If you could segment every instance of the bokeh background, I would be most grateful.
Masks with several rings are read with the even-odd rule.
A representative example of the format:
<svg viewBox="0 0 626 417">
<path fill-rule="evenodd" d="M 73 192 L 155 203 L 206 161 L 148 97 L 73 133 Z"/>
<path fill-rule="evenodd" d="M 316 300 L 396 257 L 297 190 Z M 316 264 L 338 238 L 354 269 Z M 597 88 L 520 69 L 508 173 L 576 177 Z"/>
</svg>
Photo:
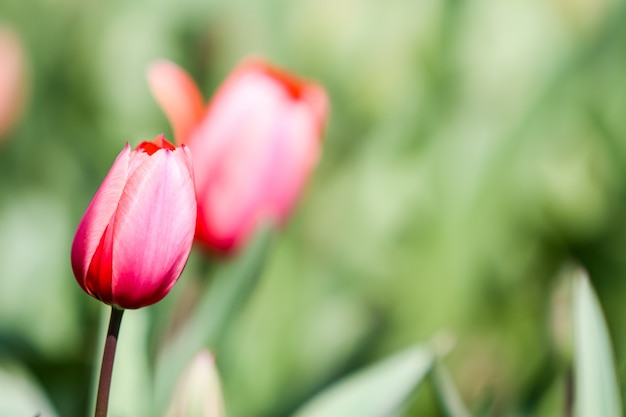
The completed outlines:
<svg viewBox="0 0 626 417">
<path fill-rule="evenodd" d="M 127 141 L 132 145 L 172 130 L 148 92 L 145 72 L 151 60 L 168 57 L 191 72 L 207 98 L 240 60 L 254 53 L 326 86 L 332 103 L 322 160 L 288 225 L 275 238 L 261 281 L 233 320 L 216 353 L 231 417 L 286 417 L 323 387 L 365 364 L 410 345 L 444 339 L 453 342 L 446 362 L 466 404 L 479 415 L 549 415 L 562 405 L 570 351 L 566 288 L 557 275 L 565 262 L 585 265 L 599 294 L 613 338 L 620 382 L 626 382 L 626 255 L 626 3 L 618 0 L 256 0 L 139 0 L 133 1 L 1 0 L 0 23 L 19 34 L 26 59 L 26 106 L 17 124 L 0 139 L 0 401 L 22 396 L 49 415 L 88 416 L 94 365 L 98 359 L 103 306 L 82 292 L 70 272 L 69 251 L 76 225 L 110 165 Z M 168 323 L 159 305 L 126 313 L 121 345 L 148 339 L 148 344 L 120 349 L 116 369 L 130 361 L 150 370 L 157 336 Z M 417 394 L 407 415 L 438 415 L 427 385 Z M 122 409 L 150 392 L 149 386 L 129 375 Z M 180 297 L 185 280 L 194 281 L 188 269 L 170 297 Z M 125 416 L 147 416 L 143 409 Z"/>
</svg>

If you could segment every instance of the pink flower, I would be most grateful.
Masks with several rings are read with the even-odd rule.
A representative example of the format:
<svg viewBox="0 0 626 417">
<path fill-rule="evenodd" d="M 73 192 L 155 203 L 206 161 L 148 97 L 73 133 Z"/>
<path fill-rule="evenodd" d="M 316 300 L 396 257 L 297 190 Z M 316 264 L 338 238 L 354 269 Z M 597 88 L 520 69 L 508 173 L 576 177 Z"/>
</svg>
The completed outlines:
<svg viewBox="0 0 626 417">
<path fill-rule="evenodd" d="M 196 205 L 190 152 L 186 147 L 176 148 L 161 135 L 151 142 L 143 142 L 134 151 L 127 145 L 117 158 L 87 209 L 78 227 L 72 247 L 71 260 L 73 271 L 79 285 L 90 295 L 108 304 L 127 309 L 132 309 L 150 305 L 159 301 L 168 293 L 179 277 L 186 263 L 193 240 L 196 217 Z"/>
<path fill-rule="evenodd" d="M 25 78 L 26 67 L 24 54 L 22 46 L 17 34 L 8 28 L 0 26 L 0 139 L 8 133 L 17 121 L 24 106 L 26 91 L 26 76 Z"/>
<path fill-rule="evenodd" d="M 150 89 L 172 124 L 177 143 L 187 144 L 192 149 L 198 202 L 198 216 L 196 230 L 196 240 L 209 250 L 223 253 L 234 252 L 245 243 L 261 220 L 284 222 L 318 159 L 321 147 L 321 136 L 327 113 L 327 95 L 319 85 L 304 81 L 285 71 L 258 60 L 248 60 L 237 67 L 215 94 L 210 104 L 205 109 L 201 94 L 192 79 L 179 67 L 168 61 L 155 62 L 149 69 L 148 77 Z"/>
</svg>

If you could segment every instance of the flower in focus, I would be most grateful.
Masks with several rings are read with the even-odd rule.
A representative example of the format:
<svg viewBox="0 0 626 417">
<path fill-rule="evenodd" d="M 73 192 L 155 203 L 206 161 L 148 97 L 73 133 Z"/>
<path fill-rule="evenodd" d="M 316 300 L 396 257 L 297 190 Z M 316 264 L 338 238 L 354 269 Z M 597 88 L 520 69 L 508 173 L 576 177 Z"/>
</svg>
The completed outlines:
<svg viewBox="0 0 626 417">
<path fill-rule="evenodd" d="M 181 376 L 176 387 L 172 402 L 167 413 L 167 417 L 185 417 L 189 416 L 206 417 L 221 417 L 225 416 L 224 407 L 224 402 L 218 373 L 215 364 L 214 358 L 210 352 L 206 350 L 202 350 L 196 356 L 188 367 Z"/>
<path fill-rule="evenodd" d="M 22 46 L 17 34 L 7 27 L 0 26 L 0 139 L 7 135 L 17 121 L 23 108 L 26 94 L 26 79 L 25 75 L 26 67 L 24 54 Z"/>
<path fill-rule="evenodd" d="M 190 151 L 184 146 L 176 148 L 161 135 L 151 142 L 143 142 L 134 151 L 127 145 L 117 158 L 87 209 L 78 227 L 71 250 L 72 269 L 79 285 L 90 295 L 108 304 L 127 309 L 143 307 L 157 302 L 165 296 L 178 279 L 186 263 L 193 240 L 196 217 L 196 205 Z"/>
<path fill-rule="evenodd" d="M 304 81 L 285 71 L 260 60 L 248 60 L 237 67 L 216 93 L 209 105 L 205 108 L 201 94 L 196 85 L 186 72 L 169 61 L 157 61 L 149 68 L 148 79 L 152 93 L 170 120 L 178 143 L 187 144 L 192 150 L 195 174 L 198 209 L 196 240 L 209 250 L 224 253 L 234 252 L 245 243 L 261 220 L 284 221 L 291 210 L 311 171 L 318 159 L 321 147 L 321 136 L 327 113 L 327 97 L 323 88 L 316 84 Z"/>
</svg>

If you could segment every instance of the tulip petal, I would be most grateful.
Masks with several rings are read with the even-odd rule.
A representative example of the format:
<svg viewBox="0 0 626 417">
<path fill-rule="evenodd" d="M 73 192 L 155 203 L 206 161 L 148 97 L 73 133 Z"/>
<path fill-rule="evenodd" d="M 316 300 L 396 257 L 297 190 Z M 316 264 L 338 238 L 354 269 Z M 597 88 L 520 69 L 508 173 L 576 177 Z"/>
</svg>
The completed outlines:
<svg viewBox="0 0 626 417">
<path fill-rule="evenodd" d="M 257 59 L 251 59 L 243 64 L 239 71 L 255 72 L 273 84 L 275 98 L 280 98 L 280 108 L 277 102 L 275 125 L 272 131 L 267 133 L 267 141 L 274 141 L 274 150 L 271 157 L 273 161 L 264 186 L 266 192 L 264 193 L 266 210 L 281 220 L 285 220 L 313 168 L 319 159 L 320 141 L 328 108 L 328 99 L 324 90 L 317 84 L 305 82 L 288 72 Z"/>
<path fill-rule="evenodd" d="M 272 157 L 276 143 L 271 140 L 272 131 L 284 115 L 283 92 L 276 89 L 275 83 L 262 74 L 253 72 L 239 75 L 235 82 L 227 82 L 217 94 L 202 124 L 190 139 L 190 146 L 193 150 L 200 223 L 198 229 L 199 241 L 208 240 L 221 249 L 230 249 L 236 246 L 251 230 L 259 217 L 264 214 L 262 203 L 268 190 L 258 184 L 267 184 L 272 167 L 277 162 Z"/>
<path fill-rule="evenodd" d="M 112 253 L 111 249 L 112 235 L 112 228 L 108 225 L 93 256 L 90 264 L 85 281 L 85 285 L 87 293 L 109 305 L 112 301 Z"/>
<path fill-rule="evenodd" d="M 177 280 L 184 267 L 191 247 L 196 216 L 196 203 L 192 177 L 187 151 L 183 149 L 172 150 L 161 149 L 145 160 L 135 170 L 129 178 L 122 194 L 113 224 L 113 277 L 112 288 L 114 296 L 113 303 L 123 308 L 137 308 L 157 302 L 164 297 Z"/>
<path fill-rule="evenodd" d="M 285 97 L 295 104 L 299 103 L 303 103 L 310 109 L 312 120 L 318 128 L 318 134 L 321 133 L 321 129 L 325 123 L 326 116 L 328 111 L 328 98 L 323 88 L 314 83 L 306 82 L 298 78 L 291 73 L 280 68 L 275 67 L 260 59 L 251 58 L 247 60 L 238 68 L 237 72 L 257 72 L 272 80 L 277 88 L 283 91 Z"/>
<path fill-rule="evenodd" d="M 325 121 L 328 104 L 326 93 L 319 85 L 301 80 L 292 74 L 258 59 L 247 59 L 233 72 L 218 90 L 204 114 L 200 113 L 201 101 L 200 94 L 190 78 L 182 69 L 169 62 L 158 62 L 149 69 L 150 88 L 172 123 L 179 142 L 187 143 L 192 149 L 198 201 L 198 219 L 196 231 L 196 240 L 212 251 L 231 252 L 244 242 L 262 217 L 271 221 L 285 219 L 319 156 L 321 132 Z"/>
<path fill-rule="evenodd" d="M 125 185 L 128 174 L 131 150 L 128 144 L 118 156 L 103 182 L 90 203 L 78 227 L 73 243 L 71 253 L 71 260 L 72 268 L 79 284 L 85 291 L 92 295 L 91 291 L 87 289 L 85 282 L 91 263 L 117 207 Z"/>
<path fill-rule="evenodd" d="M 329 111 L 329 99 L 324 89 L 320 86 L 316 84 L 309 84 L 307 88 L 302 93 L 300 101 L 311 111 L 312 121 L 316 127 L 316 133 L 320 141 L 323 137 L 322 133 L 326 123 L 326 119 Z"/>
<path fill-rule="evenodd" d="M 270 212 L 275 213 L 277 218 L 284 221 L 291 210 L 312 169 L 318 161 L 320 148 L 318 128 L 312 117 L 311 109 L 300 103 L 285 104 L 285 115 L 279 123 L 273 136 L 276 150 L 272 157 L 276 162 L 271 165 L 266 185 L 266 203 Z"/>
<path fill-rule="evenodd" d="M 171 124 L 174 132 L 175 140 L 178 144 L 186 143 L 191 132 L 200 121 L 203 115 L 204 107 L 202 95 L 194 81 L 183 69 L 169 61 L 161 60 L 155 62 L 149 67 L 147 76 L 149 87 L 155 99 L 165 113 Z"/>
</svg>

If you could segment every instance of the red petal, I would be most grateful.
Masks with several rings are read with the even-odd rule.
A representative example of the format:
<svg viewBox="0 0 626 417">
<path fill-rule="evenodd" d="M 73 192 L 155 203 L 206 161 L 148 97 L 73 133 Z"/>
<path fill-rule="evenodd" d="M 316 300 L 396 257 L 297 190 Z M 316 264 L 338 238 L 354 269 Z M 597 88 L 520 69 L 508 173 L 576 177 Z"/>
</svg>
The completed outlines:
<svg viewBox="0 0 626 417">
<path fill-rule="evenodd" d="M 149 142 L 147 141 L 141 142 L 136 148 L 137 151 L 142 151 L 150 155 L 154 154 L 157 150 L 164 149 L 174 150 L 177 148 L 173 144 L 166 139 L 162 133 L 161 135 L 157 136 L 154 140 Z"/>
</svg>

